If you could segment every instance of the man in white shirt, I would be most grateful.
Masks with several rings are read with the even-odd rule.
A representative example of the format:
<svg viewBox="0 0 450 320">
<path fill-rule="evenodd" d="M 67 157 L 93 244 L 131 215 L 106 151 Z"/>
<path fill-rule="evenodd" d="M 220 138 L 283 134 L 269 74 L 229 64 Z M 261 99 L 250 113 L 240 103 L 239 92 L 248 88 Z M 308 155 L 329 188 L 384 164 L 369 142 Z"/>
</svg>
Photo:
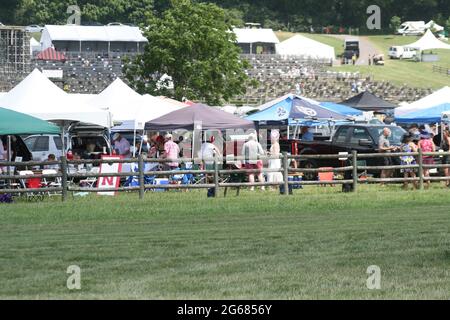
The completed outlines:
<svg viewBox="0 0 450 320">
<path fill-rule="evenodd" d="M 257 140 L 257 137 L 255 133 L 249 134 L 249 141 L 243 145 L 242 154 L 244 158 L 244 164 L 246 169 L 252 170 L 256 170 L 256 169 L 260 170 L 263 168 L 263 164 L 261 160 L 258 160 L 258 156 L 266 155 L 261 145 Z M 255 180 L 255 173 L 249 173 L 249 182 L 254 184 Z M 258 174 L 258 179 L 260 183 L 265 182 L 261 170 Z M 255 187 L 251 187 L 250 190 L 253 191 Z M 265 190 L 265 188 L 263 187 L 260 189 Z"/>
<path fill-rule="evenodd" d="M 120 133 L 115 133 L 113 137 L 114 144 L 114 148 L 118 153 L 120 155 L 124 157 L 125 158 L 130 158 L 131 154 L 130 149 L 131 151 L 131 147 L 130 144 L 127 139 L 126 139 L 119 134 Z"/>
<path fill-rule="evenodd" d="M 211 136 L 209 141 L 202 144 L 201 148 L 198 154 L 199 158 L 202 159 L 204 165 L 202 166 L 207 170 L 214 170 L 214 160 L 204 160 L 207 159 L 214 159 L 217 154 L 218 157 L 222 156 L 220 151 L 214 144 L 215 140 L 215 136 Z"/>
</svg>

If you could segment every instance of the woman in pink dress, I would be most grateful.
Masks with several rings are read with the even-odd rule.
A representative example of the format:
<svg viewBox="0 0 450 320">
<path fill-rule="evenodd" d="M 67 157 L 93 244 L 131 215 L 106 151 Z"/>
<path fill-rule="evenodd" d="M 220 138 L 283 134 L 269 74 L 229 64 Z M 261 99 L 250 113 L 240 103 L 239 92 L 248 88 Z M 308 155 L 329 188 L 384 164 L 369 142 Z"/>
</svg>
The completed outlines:
<svg viewBox="0 0 450 320">
<path fill-rule="evenodd" d="M 436 151 L 436 147 L 432 139 L 432 135 L 431 134 L 427 132 L 423 132 L 420 137 L 420 140 L 418 145 L 420 149 L 422 149 L 423 154 L 424 153 L 434 152 Z M 435 163 L 433 157 L 433 156 L 432 156 L 427 155 L 423 156 L 423 164 L 426 165 L 434 165 Z M 430 170 L 431 169 L 427 168 L 423 170 L 424 176 L 429 178 L 430 176 Z M 430 179 L 426 181 L 427 184 L 428 189 L 430 185 Z"/>
</svg>

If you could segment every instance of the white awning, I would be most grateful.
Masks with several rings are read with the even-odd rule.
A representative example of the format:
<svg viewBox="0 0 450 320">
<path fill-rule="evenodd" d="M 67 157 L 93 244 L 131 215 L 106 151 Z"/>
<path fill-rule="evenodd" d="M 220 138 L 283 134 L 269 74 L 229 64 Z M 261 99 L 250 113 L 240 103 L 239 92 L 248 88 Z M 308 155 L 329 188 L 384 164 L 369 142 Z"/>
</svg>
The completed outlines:
<svg viewBox="0 0 450 320">
<path fill-rule="evenodd" d="M 98 109 L 89 107 L 85 104 L 81 103 L 79 99 L 73 99 L 72 97 L 57 86 L 46 77 L 37 69 L 36 69 L 8 93 L 0 97 L 0 106 L 4 108 L 34 116 L 43 120 L 60 122 L 61 121 L 68 121 L 81 122 L 101 126 L 106 128 L 110 128 L 112 124 L 110 112 Z"/>
<path fill-rule="evenodd" d="M 150 95 L 140 95 L 127 85 L 118 77 L 114 82 L 98 95 L 87 102 L 94 108 L 108 110 L 112 115 L 114 122 L 128 121 L 131 120 L 136 122 L 136 129 L 143 129 L 146 122 L 157 118 L 169 113 L 180 109 L 186 105 L 177 105 Z"/>
</svg>

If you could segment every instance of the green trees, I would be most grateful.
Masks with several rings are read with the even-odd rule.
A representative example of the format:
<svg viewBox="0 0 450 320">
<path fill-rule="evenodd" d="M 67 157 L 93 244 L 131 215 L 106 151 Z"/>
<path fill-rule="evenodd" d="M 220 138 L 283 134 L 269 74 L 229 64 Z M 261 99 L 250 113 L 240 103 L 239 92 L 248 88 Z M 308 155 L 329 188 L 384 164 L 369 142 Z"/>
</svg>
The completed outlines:
<svg viewBox="0 0 450 320">
<path fill-rule="evenodd" d="M 121 22 L 126 23 L 130 22 L 138 24 L 145 20 L 145 13 L 153 9 L 153 0 L 100 0 L 96 1 L 86 0 L 20 0 L 15 11 L 15 24 L 20 24 L 25 25 L 33 23 L 40 24 L 64 24 L 69 16 L 66 12 L 68 5 L 76 5 L 80 6 L 82 17 L 82 22 L 96 22 L 105 24 L 111 22 Z"/>
<path fill-rule="evenodd" d="M 144 53 L 125 67 L 127 77 L 131 84 L 141 93 L 162 94 L 180 100 L 184 98 L 195 100 L 203 100 L 212 105 L 217 105 L 237 94 L 245 93 L 246 83 L 248 79 L 244 72 L 244 68 L 248 67 L 247 62 L 240 59 L 240 50 L 235 44 L 235 34 L 230 32 L 231 24 L 227 20 L 224 10 L 213 4 L 201 3 L 193 3 L 189 0 L 173 0 L 168 10 L 160 18 L 150 14 L 148 19 L 145 34 L 149 42 Z M 159 81 L 164 74 L 172 76 L 173 90 Z"/>
<path fill-rule="evenodd" d="M 401 18 L 397 16 L 393 16 L 390 21 L 390 27 L 391 31 L 396 32 L 399 28 L 401 24 Z"/>
<path fill-rule="evenodd" d="M 278 29 L 307 30 L 310 25 L 323 26 L 364 27 L 367 19 L 366 9 L 369 5 L 376 4 L 371 0 L 276 0 L 198 0 L 194 2 L 210 2 L 231 10 L 228 15 L 238 26 L 242 21 L 265 23 Z M 115 21 L 139 24 L 145 20 L 145 12 L 155 10 L 159 16 L 170 6 L 170 0 L 29 0 L 2 0 L 0 11 L 0 19 L 3 23 L 20 24 L 25 25 L 35 23 L 64 23 L 67 18 L 66 10 L 67 6 L 77 4 L 81 7 L 84 21 L 106 23 Z M 441 25 L 450 14 L 450 7 L 447 0 L 380 0 L 375 3 L 381 7 L 383 29 L 389 29 L 389 16 L 398 16 L 402 21 L 409 20 L 434 20 Z"/>
</svg>

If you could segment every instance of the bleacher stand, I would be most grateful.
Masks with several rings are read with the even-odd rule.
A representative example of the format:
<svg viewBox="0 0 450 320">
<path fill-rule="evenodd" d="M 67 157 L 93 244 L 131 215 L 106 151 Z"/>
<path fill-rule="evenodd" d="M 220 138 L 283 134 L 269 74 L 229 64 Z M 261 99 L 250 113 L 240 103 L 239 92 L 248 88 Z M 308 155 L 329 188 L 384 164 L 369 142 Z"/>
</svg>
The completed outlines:
<svg viewBox="0 0 450 320">
<path fill-rule="evenodd" d="M 259 105 L 289 93 L 297 93 L 321 101 L 333 101 L 338 102 L 351 97 L 359 92 L 367 89 L 386 100 L 394 103 L 414 101 L 432 93 L 431 89 L 412 88 L 405 85 L 401 86 L 395 85 L 387 81 L 376 81 L 371 77 L 355 73 L 330 71 L 326 68 L 332 65 L 332 61 L 312 59 L 298 56 L 285 56 L 266 54 L 258 55 L 242 55 L 242 59 L 247 59 L 251 66 L 246 72 L 249 77 L 257 82 L 257 87 L 249 86 L 245 95 L 236 96 L 226 103 L 232 105 Z M 125 56 L 131 58 L 136 53 L 124 52 L 101 53 L 89 52 L 63 52 L 68 61 L 62 62 L 44 61 L 33 58 L 31 62 L 31 70 L 36 67 L 41 70 L 63 70 L 63 79 L 52 79 L 56 84 L 69 93 L 75 93 L 94 94 L 99 93 L 118 77 L 124 79 L 123 69 Z M 0 91 L 9 91 L 28 74 L 7 73 L 2 74 L 0 68 Z"/>
</svg>

